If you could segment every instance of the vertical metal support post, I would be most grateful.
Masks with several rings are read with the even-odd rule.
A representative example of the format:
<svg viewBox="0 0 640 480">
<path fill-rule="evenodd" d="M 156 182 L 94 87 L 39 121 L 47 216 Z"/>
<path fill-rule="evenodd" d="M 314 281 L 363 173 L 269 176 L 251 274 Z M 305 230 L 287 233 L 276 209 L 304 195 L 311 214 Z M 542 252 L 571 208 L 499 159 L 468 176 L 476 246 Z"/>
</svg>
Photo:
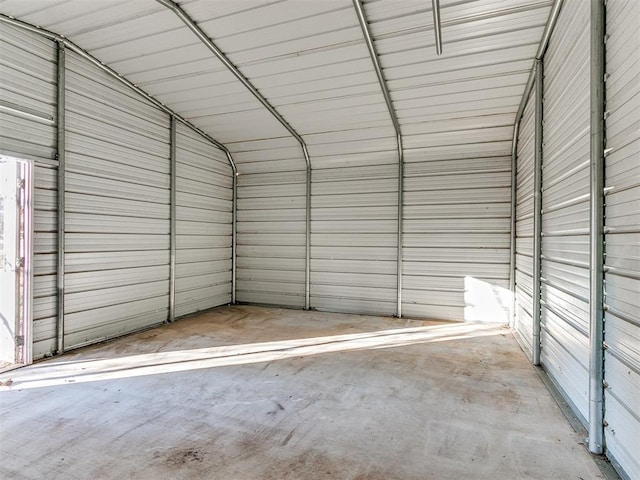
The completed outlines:
<svg viewBox="0 0 640 480">
<path fill-rule="evenodd" d="M 509 286 L 511 294 L 510 313 L 510 325 L 515 327 L 516 313 L 516 239 L 516 213 L 517 197 L 517 176 L 518 160 L 517 151 L 518 141 L 521 119 L 521 115 L 518 115 L 514 127 L 512 144 L 511 163 L 511 181 L 510 204 L 510 256 L 509 279 Z"/>
<path fill-rule="evenodd" d="M 227 157 L 232 168 L 233 181 L 232 182 L 232 268 L 231 289 L 232 287 L 231 296 L 231 304 L 236 304 L 236 281 L 237 259 L 237 180 L 238 174 L 237 169 L 229 151 L 226 150 Z"/>
<path fill-rule="evenodd" d="M 592 453 L 599 454 L 603 453 L 604 425 L 603 399 L 604 395 L 603 385 L 604 365 L 603 351 L 604 331 L 603 293 L 604 269 L 604 155 L 605 131 L 604 115 L 605 87 L 605 47 L 604 43 L 605 27 L 605 6 L 602 0 L 591 0 L 590 75 L 590 293 L 589 300 L 590 322 L 589 391 L 589 449 Z"/>
<path fill-rule="evenodd" d="M 301 143 L 306 162 L 306 211 L 305 262 L 305 310 L 310 310 L 310 272 L 311 268 L 310 263 L 311 239 L 311 174 L 311 165 L 309 156 L 306 145 L 307 144 Z"/>
<path fill-rule="evenodd" d="M 231 303 L 236 304 L 236 280 L 237 258 L 237 187 L 237 175 L 235 172 L 233 176 L 232 195 L 232 298 Z"/>
<path fill-rule="evenodd" d="M 511 165 L 511 181 L 510 204 L 510 255 L 509 278 L 509 286 L 511 294 L 510 314 L 509 321 L 511 326 L 515 326 L 515 317 L 516 313 L 515 309 L 516 295 L 515 291 L 516 281 L 515 277 L 516 273 L 516 212 L 517 190 L 517 150 L 519 130 L 521 120 L 521 116 L 517 116 L 514 127 L 512 144 Z"/>
<path fill-rule="evenodd" d="M 23 331 L 24 336 L 23 355 L 23 363 L 28 365 L 33 362 L 33 305 L 34 253 L 33 249 L 34 237 L 34 209 L 33 205 L 35 197 L 34 194 L 34 183 L 35 168 L 33 163 L 25 164 L 23 166 L 25 170 L 25 177 L 28 181 L 25 186 L 28 201 L 25 207 L 25 241 L 24 245 L 25 251 L 25 267 L 27 272 L 25 282 L 25 298 L 26 314 L 24 318 L 25 325 Z"/>
<path fill-rule="evenodd" d="M 397 247 L 397 317 L 402 318 L 402 299 L 403 277 L 403 225 L 404 175 L 403 146 L 401 134 L 398 131 L 397 135 L 398 155 L 399 160 L 398 171 L 398 216 Z"/>
<path fill-rule="evenodd" d="M 176 200 L 177 194 L 176 190 L 177 178 L 177 174 L 176 169 L 177 165 L 176 152 L 176 119 L 172 114 L 170 117 L 170 260 L 169 309 L 168 322 L 175 322 L 176 275 Z"/>
<path fill-rule="evenodd" d="M 436 53 L 439 57 L 442 53 L 442 37 L 441 28 L 440 9 L 439 0 L 432 0 L 432 9 L 434 25 L 435 39 Z"/>
<path fill-rule="evenodd" d="M 57 41 L 57 158 L 58 162 L 57 179 L 57 349 L 56 354 L 64 354 L 65 314 L 64 300 L 65 294 L 65 190 L 65 87 L 65 44 L 61 41 Z"/>
<path fill-rule="evenodd" d="M 534 165 L 534 212 L 533 227 L 534 231 L 533 260 L 533 342 L 532 363 L 540 366 L 541 334 L 541 260 L 542 224 L 542 164 L 543 114 L 543 59 L 537 59 L 535 66 L 535 142 Z"/>
</svg>

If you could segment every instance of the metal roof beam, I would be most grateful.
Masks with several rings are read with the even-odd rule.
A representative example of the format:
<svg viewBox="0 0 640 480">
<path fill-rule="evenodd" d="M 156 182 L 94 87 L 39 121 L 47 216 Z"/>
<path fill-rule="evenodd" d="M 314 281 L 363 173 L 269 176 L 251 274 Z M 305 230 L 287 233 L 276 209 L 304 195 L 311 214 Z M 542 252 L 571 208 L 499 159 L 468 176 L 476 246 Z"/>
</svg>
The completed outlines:
<svg viewBox="0 0 640 480">
<path fill-rule="evenodd" d="M 184 124 L 207 139 L 217 147 L 225 152 L 235 177 L 237 173 L 236 166 L 227 147 L 222 144 L 178 114 L 152 96 L 83 49 L 65 37 L 55 33 L 0 13 L 0 22 L 15 26 L 31 32 L 36 33 L 47 38 L 65 45 L 69 49 L 87 60 L 145 98 L 155 106 Z"/>
<path fill-rule="evenodd" d="M 402 299 L 403 251 L 402 247 L 403 243 L 402 218 L 403 218 L 403 189 L 404 167 L 404 158 L 401 128 L 391 99 L 389 90 L 375 48 L 361 0 L 352 0 L 372 62 L 387 106 L 396 135 L 398 151 L 399 170 L 398 179 L 398 216 L 397 247 L 397 316 L 399 319 L 402 315 Z"/>
<path fill-rule="evenodd" d="M 159 3 L 174 12 L 180 19 L 199 39 L 251 93 L 285 128 L 298 142 L 302 149 L 306 164 L 307 177 L 306 198 L 306 247 L 305 270 L 305 309 L 310 309 L 310 229 L 311 207 L 311 165 L 310 158 L 306 144 L 302 138 L 296 131 L 245 76 L 240 71 L 215 44 L 207 35 L 183 9 L 171 0 L 155 0 Z"/>
</svg>

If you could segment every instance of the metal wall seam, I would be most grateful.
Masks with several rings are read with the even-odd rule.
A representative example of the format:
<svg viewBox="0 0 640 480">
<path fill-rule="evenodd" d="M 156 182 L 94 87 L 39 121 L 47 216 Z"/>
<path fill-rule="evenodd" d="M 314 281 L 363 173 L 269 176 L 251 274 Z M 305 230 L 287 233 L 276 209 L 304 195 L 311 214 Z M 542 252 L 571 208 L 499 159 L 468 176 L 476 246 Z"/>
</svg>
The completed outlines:
<svg viewBox="0 0 640 480">
<path fill-rule="evenodd" d="M 306 249 L 305 300 L 305 310 L 310 309 L 310 229 L 311 223 L 310 219 L 311 207 L 311 163 L 306 144 L 302 138 L 297 132 L 280 114 L 269 102 L 224 54 L 195 22 L 190 17 L 182 8 L 170 0 L 155 0 L 159 3 L 172 11 L 228 69 L 237 78 L 289 132 L 298 142 L 302 148 L 305 159 L 307 176 L 306 209 L 307 214 L 306 225 Z"/>
<path fill-rule="evenodd" d="M 605 105 L 605 6 L 602 0 L 591 0 L 590 36 L 590 195 L 590 281 L 589 310 L 590 314 L 589 375 L 589 450 L 594 454 L 603 454 L 604 423 L 604 377 L 604 353 L 603 349 L 604 331 L 603 291 L 604 281 L 604 151 L 605 121 L 604 117 Z"/>
<path fill-rule="evenodd" d="M 393 124 L 396 135 L 398 152 L 398 160 L 399 164 L 398 173 L 398 214 L 397 218 L 398 224 L 397 237 L 397 317 L 402 318 L 402 280 L 403 270 L 402 266 L 403 260 L 403 231 L 402 227 L 403 213 L 404 158 L 401 128 L 394 108 L 383 72 L 379 62 L 364 10 L 361 0 L 353 0 L 353 3 L 365 41 L 371 59 Z"/>
<path fill-rule="evenodd" d="M 57 152 L 56 156 L 58 161 L 57 178 L 57 331 L 57 354 L 64 354 L 65 310 L 64 302 L 65 288 L 64 284 L 65 274 L 65 152 L 66 148 L 65 141 L 65 91 L 66 87 L 65 82 L 66 77 L 65 46 L 63 42 L 57 40 Z"/>
<path fill-rule="evenodd" d="M 169 268 L 170 272 L 169 279 L 169 309 L 168 322 L 175 322 L 176 275 L 176 213 L 177 209 L 176 200 L 176 187 L 177 183 L 176 166 L 177 159 L 176 154 L 176 120 L 172 114 L 170 117 L 170 247 Z"/>
<path fill-rule="evenodd" d="M 534 204 L 533 261 L 533 338 L 532 363 L 540 366 L 540 337 L 541 307 L 540 303 L 541 297 L 541 262 L 542 218 L 542 152 L 543 84 L 543 59 L 537 59 L 535 70 L 535 139 L 534 162 Z"/>
<path fill-rule="evenodd" d="M 183 117 L 177 114 L 165 105 L 128 80 L 81 48 L 69 40 L 62 36 L 39 27 L 34 26 L 6 15 L 0 13 L 0 22 L 8 24 L 42 36 L 63 45 L 87 60 L 119 81 L 149 101 L 159 109 L 163 111 L 206 139 L 225 153 L 233 173 L 234 177 L 234 199 L 233 208 L 235 220 L 236 205 L 235 198 L 235 189 L 237 173 L 237 168 L 230 152 L 227 147 L 213 138 L 205 132 L 191 123 Z M 233 255 L 232 262 L 233 266 L 232 287 L 233 304 L 235 302 L 235 263 L 236 265 L 235 250 L 236 226 L 234 221 L 233 228 Z M 307 161 L 308 167 L 310 170 L 310 163 L 305 149 L 305 154 Z M 308 203 L 310 199 L 308 195 Z"/>
</svg>

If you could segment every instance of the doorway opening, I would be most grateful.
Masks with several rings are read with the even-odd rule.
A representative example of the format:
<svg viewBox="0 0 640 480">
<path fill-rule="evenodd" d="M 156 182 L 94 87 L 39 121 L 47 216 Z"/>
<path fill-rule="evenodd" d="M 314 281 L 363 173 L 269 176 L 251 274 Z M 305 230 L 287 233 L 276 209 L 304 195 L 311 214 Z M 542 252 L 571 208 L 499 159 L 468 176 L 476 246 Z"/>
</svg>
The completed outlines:
<svg viewBox="0 0 640 480">
<path fill-rule="evenodd" d="M 0 155 L 0 371 L 31 363 L 32 359 L 31 344 L 32 307 L 33 211 L 33 170 L 31 162 Z"/>
</svg>

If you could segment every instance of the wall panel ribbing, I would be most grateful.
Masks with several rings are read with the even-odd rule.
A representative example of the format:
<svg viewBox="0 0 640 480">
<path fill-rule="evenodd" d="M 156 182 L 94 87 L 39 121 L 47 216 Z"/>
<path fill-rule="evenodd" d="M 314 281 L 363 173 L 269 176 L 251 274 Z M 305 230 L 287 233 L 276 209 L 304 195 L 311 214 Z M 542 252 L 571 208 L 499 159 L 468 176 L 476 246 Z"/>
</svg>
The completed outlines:
<svg viewBox="0 0 640 480">
<path fill-rule="evenodd" d="M 534 186 L 535 121 L 535 96 L 531 94 L 525 106 L 518 134 L 516 170 L 516 239 L 515 288 L 515 329 L 519 337 L 520 342 L 529 356 L 532 356 L 533 338 L 533 274 L 534 264 L 533 250 Z"/>
<path fill-rule="evenodd" d="M 178 122 L 176 138 L 177 154 L 176 263 L 176 317 L 231 302 L 232 236 L 232 172 L 225 154 L 204 138 Z"/>
<path fill-rule="evenodd" d="M 75 54 L 69 53 L 67 57 L 66 90 L 66 167 L 65 348 L 72 348 L 164 322 L 168 314 L 169 272 L 169 117 L 111 77 Z"/>
<path fill-rule="evenodd" d="M 311 299 L 312 308 L 328 311 L 394 315 L 397 307 L 397 259 L 398 164 L 397 153 L 393 151 L 394 138 L 387 141 L 386 152 L 381 152 L 375 157 L 386 157 L 387 164 L 338 168 L 315 169 L 312 176 Z M 316 157 L 316 163 L 321 164 L 324 159 Z M 349 154 L 342 154 L 343 162 Z"/>
<path fill-rule="evenodd" d="M 583 419 L 588 418 L 589 314 L 589 135 L 589 78 L 590 12 L 580 0 L 568 0 L 564 4 L 544 59 L 544 75 L 542 185 L 541 346 L 541 362 Z"/>
<path fill-rule="evenodd" d="M 403 286 L 403 312 L 407 316 L 457 320 L 476 320 L 507 323 L 511 297 L 508 292 L 509 254 L 511 159 L 509 154 L 508 131 L 485 130 L 486 143 L 463 146 L 456 151 L 452 145 L 421 149 L 409 149 L 405 151 L 404 205 Z M 486 156 L 473 152 L 478 146 Z M 442 140 L 446 144 L 454 140 Z"/>
<path fill-rule="evenodd" d="M 605 185 L 607 193 L 605 200 L 605 345 L 605 433 L 606 453 L 629 478 L 640 478 L 640 457 L 637 452 L 640 441 L 640 31 L 637 26 L 640 15 L 640 3 L 636 1 L 608 0 L 606 10 L 606 30 L 609 36 L 606 43 L 606 130 Z"/>
<path fill-rule="evenodd" d="M 241 302 L 303 308 L 305 304 L 306 206 L 306 173 L 301 149 L 292 138 L 281 138 L 231 145 L 234 157 L 240 166 L 249 162 L 255 165 L 266 165 L 275 160 L 275 172 L 242 174 L 238 175 L 237 208 L 237 260 L 236 301 Z"/>
<path fill-rule="evenodd" d="M 33 298 L 33 359 L 39 359 L 56 351 L 57 300 L 56 287 L 57 241 L 56 236 L 57 214 L 56 106 L 56 48 L 54 42 L 32 33 L 0 23 L 0 76 L 2 84 L 0 91 L 0 154 L 34 161 L 34 254 L 33 265 L 34 271 Z"/>
</svg>

